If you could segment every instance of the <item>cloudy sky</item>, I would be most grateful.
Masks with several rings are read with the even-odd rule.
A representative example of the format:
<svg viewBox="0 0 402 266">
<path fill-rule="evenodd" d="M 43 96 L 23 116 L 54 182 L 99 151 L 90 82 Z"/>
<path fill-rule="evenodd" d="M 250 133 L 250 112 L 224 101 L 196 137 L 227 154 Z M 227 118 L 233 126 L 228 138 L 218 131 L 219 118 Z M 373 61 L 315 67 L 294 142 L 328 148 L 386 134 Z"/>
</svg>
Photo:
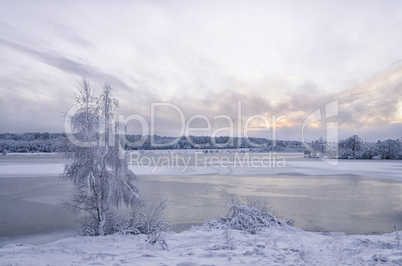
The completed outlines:
<svg viewBox="0 0 402 266">
<path fill-rule="evenodd" d="M 402 137 L 402 1 L 285 1 L 34 1 L 6 1 L 0 1 L 0 132 L 16 132 L 39 131 L 64 132 L 64 115 L 72 105 L 72 92 L 76 90 L 77 82 L 84 75 L 100 93 L 105 82 L 110 83 L 120 104 L 119 113 L 125 116 L 136 114 L 142 115 L 150 126 L 152 102 L 161 104 L 154 111 L 156 117 L 154 125 L 155 133 L 174 136 L 180 133 L 180 109 L 186 122 L 196 115 L 188 126 L 206 128 L 208 119 L 211 123 L 211 129 L 200 133 L 207 135 L 218 129 L 222 129 L 218 135 L 229 135 L 230 119 L 214 116 L 224 115 L 231 118 L 235 133 L 239 127 L 243 133 L 246 120 L 256 114 L 249 124 L 262 136 L 271 138 L 275 130 L 276 138 L 300 140 L 303 121 L 319 108 L 324 118 L 325 105 L 338 100 L 338 115 L 328 120 L 339 124 L 339 134 L 342 139 L 356 133 L 365 140 L 371 140 Z M 325 135 L 326 119 L 305 128 L 305 134 L 312 136 Z M 133 133 L 141 131 L 139 122 L 131 121 L 129 128 Z"/>
</svg>

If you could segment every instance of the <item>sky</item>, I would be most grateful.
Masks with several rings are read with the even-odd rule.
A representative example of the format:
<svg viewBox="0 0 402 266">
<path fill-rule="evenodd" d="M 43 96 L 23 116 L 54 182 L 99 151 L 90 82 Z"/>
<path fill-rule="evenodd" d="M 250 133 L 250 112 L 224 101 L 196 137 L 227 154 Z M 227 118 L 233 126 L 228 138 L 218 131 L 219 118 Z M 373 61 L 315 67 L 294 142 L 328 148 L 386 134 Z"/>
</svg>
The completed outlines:
<svg viewBox="0 0 402 266">
<path fill-rule="evenodd" d="M 0 132 L 64 132 L 64 116 L 73 105 L 73 92 L 77 91 L 77 82 L 85 75 L 99 94 L 106 82 L 113 87 L 113 96 L 119 100 L 118 115 L 128 121 L 128 133 L 151 133 L 174 136 L 186 133 L 197 135 L 251 135 L 269 138 L 299 140 L 327 136 L 329 130 L 337 130 L 340 139 L 356 134 L 366 141 L 402 137 L 402 16 L 402 1 L 208 1 L 6 1 L 0 1 Z M 303 127 L 317 110 L 322 120 Z M 332 110 L 324 109 L 335 102 L 337 107 Z M 337 127 L 327 127 L 337 122 Z"/>
</svg>

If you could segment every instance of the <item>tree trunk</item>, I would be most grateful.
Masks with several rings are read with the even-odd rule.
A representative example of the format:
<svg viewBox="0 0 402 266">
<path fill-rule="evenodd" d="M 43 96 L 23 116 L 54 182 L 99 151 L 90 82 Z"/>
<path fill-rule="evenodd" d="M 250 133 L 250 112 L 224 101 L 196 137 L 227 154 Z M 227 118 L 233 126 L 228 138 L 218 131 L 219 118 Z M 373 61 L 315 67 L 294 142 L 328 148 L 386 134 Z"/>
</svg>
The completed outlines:
<svg viewBox="0 0 402 266">
<path fill-rule="evenodd" d="M 103 236 L 105 235 L 104 231 L 104 227 L 106 223 L 106 217 L 104 211 L 101 210 L 100 213 L 99 229 L 99 235 Z"/>
</svg>

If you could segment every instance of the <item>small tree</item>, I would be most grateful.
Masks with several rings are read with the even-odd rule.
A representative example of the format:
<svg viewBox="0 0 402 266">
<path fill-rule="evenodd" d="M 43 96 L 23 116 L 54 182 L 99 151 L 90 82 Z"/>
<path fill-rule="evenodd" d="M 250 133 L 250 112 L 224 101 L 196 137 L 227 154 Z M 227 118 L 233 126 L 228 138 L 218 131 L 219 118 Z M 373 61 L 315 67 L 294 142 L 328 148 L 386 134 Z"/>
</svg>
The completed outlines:
<svg viewBox="0 0 402 266">
<path fill-rule="evenodd" d="M 394 140 L 392 139 L 388 139 L 384 141 L 378 141 L 377 144 L 379 155 L 380 155 L 382 159 L 391 159 L 395 160 L 400 159 L 402 154 L 401 147 L 401 141 L 398 139 Z"/>
<path fill-rule="evenodd" d="M 327 141 L 320 137 L 319 139 L 312 142 L 311 144 L 312 150 L 313 148 L 313 154 L 311 155 L 321 157 L 326 151 L 326 149 Z"/>
<path fill-rule="evenodd" d="M 362 157 L 363 150 L 362 152 L 363 143 L 361 139 L 356 135 L 354 135 L 345 140 L 341 140 L 338 145 L 340 158 L 347 159 L 358 159 Z"/>
<path fill-rule="evenodd" d="M 75 192 L 71 201 L 66 204 L 74 211 L 84 211 L 86 215 L 82 224 L 85 234 L 98 235 L 103 235 L 115 232 L 119 220 L 116 211 L 121 203 L 133 207 L 140 201 L 137 189 L 133 183 L 136 177 L 128 167 L 127 160 L 119 155 L 121 148 L 117 134 L 118 125 L 114 121 L 114 116 L 113 112 L 119 103 L 111 97 L 111 86 L 106 84 L 100 97 L 95 97 L 94 92 L 87 80 L 83 78 L 79 83 L 78 92 L 75 96 L 78 109 L 72 116 L 67 118 L 71 125 L 72 132 L 65 132 L 70 140 L 76 140 L 74 145 L 70 144 L 65 156 L 71 160 L 66 164 L 62 178 L 72 181 L 75 186 Z"/>
</svg>

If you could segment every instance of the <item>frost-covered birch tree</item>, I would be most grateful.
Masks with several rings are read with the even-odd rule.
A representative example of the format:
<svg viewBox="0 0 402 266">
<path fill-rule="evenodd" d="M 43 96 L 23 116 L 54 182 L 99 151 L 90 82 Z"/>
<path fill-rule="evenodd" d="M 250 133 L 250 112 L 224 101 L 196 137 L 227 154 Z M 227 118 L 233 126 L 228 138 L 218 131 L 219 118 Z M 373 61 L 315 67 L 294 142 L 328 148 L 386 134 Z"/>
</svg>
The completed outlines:
<svg viewBox="0 0 402 266">
<path fill-rule="evenodd" d="M 136 177 L 128 167 L 127 160 L 118 154 L 122 151 L 118 136 L 118 125 L 114 120 L 114 111 L 119 102 L 111 97 L 112 88 L 107 84 L 103 87 L 103 92 L 99 97 L 95 97 L 94 91 L 88 81 L 84 78 L 79 82 L 78 91 L 75 95 L 76 106 L 74 114 L 67 118 L 71 125 L 71 132 L 66 132 L 70 140 L 73 140 L 65 156 L 71 160 L 66 164 L 62 177 L 73 182 L 75 189 L 72 200 L 66 204 L 74 211 L 84 211 L 85 214 L 82 225 L 85 234 L 94 235 L 103 235 L 113 233 L 118 230 L 119 219 L 117 215 L 117 208 L 122 204 L 133 207 L 140 201 L 137 189 L 133 183 Z"/>
</svg>

